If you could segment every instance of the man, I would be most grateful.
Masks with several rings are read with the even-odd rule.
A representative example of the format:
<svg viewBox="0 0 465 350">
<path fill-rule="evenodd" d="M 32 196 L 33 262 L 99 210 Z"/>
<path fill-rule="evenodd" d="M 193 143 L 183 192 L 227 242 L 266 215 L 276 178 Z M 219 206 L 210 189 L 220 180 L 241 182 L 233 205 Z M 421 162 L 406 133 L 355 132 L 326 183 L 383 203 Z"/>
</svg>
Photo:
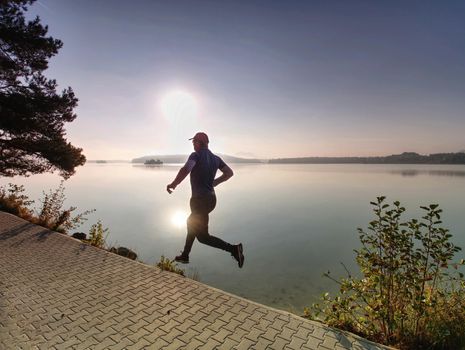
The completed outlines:
<svg viewBox="0 0 465 350">
<path fill-rule="evenodd" d="M 208 233 L 209 213 L 216 207 L 216 198 L 214 187 L 227 180 L 233 176 L 233 171 L 224 163 L 222 159 L 212 153 L 208 148 L 209 139 L 205 133 L 200 132 L 191 138 L 195 152 L 190 155 L 186 163 L 179 171 L 176 177 L 172 183 L 167 185 L 167 191 L 171 194 L 174 189 L 190 174 L 190 178 L 192 193 L 190 201 L 191 214 L 187 220 L 187 235 L 184 249 L 180 255 L 175 257 L 175 261 L 182 263 L 189 263 L 189 256 L 195 237 L 202 243 L 231 253 L 238 263 L 238 267 L 242 268 L 244 261 L 243 249 L 242 244 L 232 245 Z M 222 172 L 221 176 L 215 179 L 215 176 L 218 169 Z"/>
</svg>

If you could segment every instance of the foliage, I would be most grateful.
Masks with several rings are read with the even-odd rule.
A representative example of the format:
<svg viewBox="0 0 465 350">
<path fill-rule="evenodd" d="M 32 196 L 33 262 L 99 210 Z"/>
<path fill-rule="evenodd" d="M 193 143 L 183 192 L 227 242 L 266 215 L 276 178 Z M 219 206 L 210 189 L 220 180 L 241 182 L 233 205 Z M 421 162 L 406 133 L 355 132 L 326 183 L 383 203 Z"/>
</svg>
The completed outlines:
<svg viewBox="0 0 465 350">
<path fill-rule="evenodd" d="M 61 94 L 57 93 L 57 82 L 46 78 L 42 72 L 48 68 L 48 60 L 55 55 L 62 46 L 62 41 L 47 36 L 48 27 L 41 24 L 39 18 L 26 22 L 24 13 L 33 0 L 0 1 L 0 176 L 28 175 L 58 170 L 62 176 L 66 178 L 74 174 L 76 167 L 85 163 L 85 157 L 82 153 L 82 149 L 75 147 L 65 139 L 64 123 L 73 121 L 76 117 L 73 111 L 78 101 L 70 87 L 63 90 Z"/>
<path fill-rule="evenodd" d="M 59 186 L 55 191 L 50 190 L 48 194 L 44 192 L 44 197 L 41 201 L 43 206 L 37 211 L 38 215 L 35 223 L 37 224 L 58 232 L 67 233 L 72 229 L 79 227 L 86 220 L 85 216 L 96 210 L 88 210 L 73 217 L 72 212 L 76 210 L 76 207 L 71 207 L 67 209 L 63 209 L 65 198 L 63 181 L 61 181 Z"/>
<path fill-rule="evenodd" d="M 0 187 L 0 210 L 4 211 L 23 218 L 27 220 L 32 220 L 33 215 L 32 211 L 28 207 L 35 201 L 29 200 L 28 196 L 24 194 L 24 186 L 14 185 L 16 184 L 9 183 L 7 188 L 3 186 Z"/>
<path fill-rule="evenodd" d="M 340 284 L 339 294 L 333 298 L 327 293 L 323 296 L 322 305 L 314 304 L 311 309 L 306 309 L 305 313 L 308 318 L 320 318 L 329 325 L 345 329 L 359 334 L 372 340 L 406 349 L 454 349 L 465 345 L 465 282 L 460 269 L 465 261 L 453 262 L 454 255 L 461 249 L 449 241 L 452 236 L 448 230 L 440 227 L 442 211 L 436 203 L 422 208 L 425 212 L 421 220 L 413 219 L 406 222 L 401 221 L 402 213 L 406 210 L 397 201 L 390 205 L 385 203 L 385 197 L 378 197 L 376 202 L 371 202 L 376 218 L 369 223 L 368 231 L 358 229 L 362 248 L 356 252 L 356 260 L 361 270 L 361 278 L 354 277 L 347 270 L 348 276 L 339 281 L 332 278 L 329 272 L 324 275 Z"/>
<path fill-rule="evenodd" d="M 167 271 L 176 273 L 182 276 L 185 276 L 184 270 L 178 268 L 177 263 L 174 262 L 174 260 L 170 260 L 166 258 L 162 255 L 160 261 L 155 265 L 159 268 L 164 271 Z"/>
<path fill-rule="evenodd" d="M 89 244 L 99 248 L 104 248 L 106 239 L 109 233 L 108 234 L 109 229 L 108 228 L 104 228 L 100 220 L 99 219 L 97 223 L 92 225 L 90 230 L 89 233 Z"/>
<path fill-rule="evenodd" d="M 34 211 L 29 208 L 34 202 L 27 197 L 24 193 L 24 186 L 20 186 L 10 183 L 7 188 L 0 186 L 0 209 L 18 216 L 33 223 L 61 233 L 67 233 L 72 229 L 79 227 L 86 219 L 87 215 L 96 210 L 88 210 L 73 217 L 72 214 L 76 207 L 71 207 L 67 209 L 63 209 L 65 198 L 63 180 L 58 187 L 55 191 L 50 190 L 48 194 L 43 193 L 44 198 L 39 200 L 42 204 L 40 208 Z"/>
</svg>

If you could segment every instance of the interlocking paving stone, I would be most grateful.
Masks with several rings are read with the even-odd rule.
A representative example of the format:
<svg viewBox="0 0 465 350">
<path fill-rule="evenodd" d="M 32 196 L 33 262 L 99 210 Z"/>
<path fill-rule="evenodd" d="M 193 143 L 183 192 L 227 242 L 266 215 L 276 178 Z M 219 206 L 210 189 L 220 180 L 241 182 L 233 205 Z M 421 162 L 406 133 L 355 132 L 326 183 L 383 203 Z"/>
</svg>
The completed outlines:
<svg viewBox="0 0 465 350">
<path fill-rule="evenodd" d="M 113 349 L 330 349 L 334 350 L 351 349 L 387 349 L 352 334 L 332 329 L 320 323 L 307 320 L 292 314 L 267 307 L 210 287 L 195 281 L 142 264 L 96 248 L 69 237 L 29 223 L 12 215 L 0 211 L 0 349 Z"/>
</svg>

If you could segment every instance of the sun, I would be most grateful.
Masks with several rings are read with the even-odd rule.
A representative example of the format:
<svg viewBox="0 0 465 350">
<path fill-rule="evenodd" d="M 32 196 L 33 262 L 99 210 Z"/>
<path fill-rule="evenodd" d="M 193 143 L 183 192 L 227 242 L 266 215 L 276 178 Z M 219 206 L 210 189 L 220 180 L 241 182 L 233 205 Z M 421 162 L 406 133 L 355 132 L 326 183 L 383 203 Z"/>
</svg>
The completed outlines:
<svg viewBox="0 0 465 350">
<path fill-rule="evenodd" d="M 177 210 L 171 217 L 171 222 L 174 226 L 178 228 L 182 228 L 186 227 L 186 222 L 189 214 L 185 211 L 181 210 Z"/>
<path fill-rule="evenodd" d="M 173 122 L 177 123 L 190 122 L 197 117 L 198 111 L 198 107 L 196 99 L 190 94 L 184 91 L 180 90 L 176 90 L 169 93 L 164 96 L 161 100 L 161 110 L 166 119 Z"/>
</svg>

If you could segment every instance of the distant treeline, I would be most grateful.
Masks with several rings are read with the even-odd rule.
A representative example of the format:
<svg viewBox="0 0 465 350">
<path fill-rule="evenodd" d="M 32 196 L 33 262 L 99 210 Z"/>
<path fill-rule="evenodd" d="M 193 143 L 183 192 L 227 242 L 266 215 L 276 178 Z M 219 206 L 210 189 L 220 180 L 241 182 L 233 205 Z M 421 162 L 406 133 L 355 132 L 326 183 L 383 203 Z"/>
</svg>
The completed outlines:
<svg viewBox="0 0 465 350">
<path fill-rule="evenodd" d="M 282 158 L 269 160 L 269 163 L 282 164 L 362 164 L 465 164 L 465 152 L 455 153 L 441 153 L 426 155 L 422 155 L 412 152 L 405 152 L 401 154 L 382 157 L 313 157 L 291 158 Z"/>
<path fill-rule="evenodd" d="M 150 155 L 132 159 L 131 162 L 134 163 L 143 163 L 148 160 L 153 159 L 158 159 L 166 164 L 173 163 L 185 163 L 189 156 L 190 155 Z M 252 159 L 240 158 L 222 154 L 217 154 L 227 163 L 261 163 L 264 161 L 257 159 Z"/>
</svg>

